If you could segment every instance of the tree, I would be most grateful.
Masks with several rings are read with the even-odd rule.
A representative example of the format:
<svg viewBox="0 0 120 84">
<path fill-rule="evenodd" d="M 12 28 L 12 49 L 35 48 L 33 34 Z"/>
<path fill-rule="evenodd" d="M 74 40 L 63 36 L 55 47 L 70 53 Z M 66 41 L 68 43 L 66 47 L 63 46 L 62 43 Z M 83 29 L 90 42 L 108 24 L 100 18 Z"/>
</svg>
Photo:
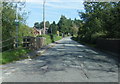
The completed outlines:
<svg viewBox="0 0 120 84">
<path fill-rule="evenodd" d="M 35 27 L 39 29 L 45 28 L 44 27 L 43 23 L 44 25 L 43 20 L 42 22 L 38 23 L 40 22 L 35 22 L 34 24 L 34 28 Z M 45 25 L 48 29 L 50 25 L 49 21 L 46 21 L 45 24 L 47 25 Z"/>
<path fill-rule="evenodd" d="M 19 23 L 23 24 L 25 22 L 26 18 L 25 17 L 26 13 L 24 12 L 22 13 L 21 14 L 19 9 L 19 13 L 17 12 L 16 11 L 16 7 L 14 3 L 10 2 L 3 2 L 2 5 L 3 3 L 2 14 L 2 41 L 3 41 L 2 45 L 3 47 L 3 51 L 8 49 L 13 48 L 13 43 L 14 39 L 13 39 L 16 35 L 16 27 L 17 24 L 18 25 L 17 23 L 16 25 L 16 13 L 17 15 L 18 13 L 18 16 L 19 24 L 21 24 Z M 19 4 L 24 4 L 21 2 L 19 2 Z M 22 9 L 23 8 L 19 7 L 20 8 Z M 9 45 L 10 46 L 8 46 L 5 45 Z M 4 41 L 7 40 L 9 41 Z M 6 47 L 5 47 L 3 46 L 7 46 Z"/>
<path fill-rule="evenodd" d="M 79 12 L 79 14 L 81 18 L 83 21 L 83 27 L 81 28 L 79 28 L 78 36 L 81 40 L 82 39 L 87 42 L 90 41 L 88 42 L 95 42 L 95 38 L 96 39 L 100 37 L 109 38 L 109 37 L 112 38 L 118 38 L 120 37 L 120 33 L 116 32 L 120 29 L 120 27 L 118 27 L 119 23 L 119 20 L 118 19 L 120 15 L 118 12 L 120 8 L 119 4 L 120 2 L 116 3 L 118 2 L 109 2 L 111 3 L 105 2 L 84 2 L 85 12 Z M 94 41 L 93 40 L 94 38 Z"/>
<path fill-rule="evenodd" d="M 78 31 L 79 28 L 74 24 L 72 28 L 71 26 L 72 33 L 71 31 L 72 36 L 75 35 L 77 35 Z"/>
<path fill-rule="evenodd" d="M 39 22 L 35 22 L 34 25 L 35 28 L 40 29 L 40 25 Z"/>
<path fill-rule="evenodd" d="M 82 21 L 80 20 L 76 20 L 78 19 L 71 20 L 71 18 L 67 19 L 66 17 L 62 15 L 58 23 L 58 29 L 60 32 L 61 33 L 68 35 L 69 34 L 73 34 L 71 35 L 75 34 L 75 36 L 78 32 L 78 30 L 81 25 Z"/>
<path fill-rule="evenodd" d="M 54 20 L 53 22 L 50 26 L 49 31 L 48 29 L 49 33 L 53 34 L 57 34 L 57 30 L 58 28 L 56 23 L 55 22 Z"/>
<path fill-rule="evenodd" d="M 66 31 L 67 25 L 66 27 L 67 18 L 66 17 L 62 15 L 58 23 L 58 29 L 61 33 L 65 33 Z"/>
<path fill-rule="evenodd" d="M 49 21 L 46 21 L 46 27 L 49 28 L 50 26 L 50 25 Z"/>
</svg>

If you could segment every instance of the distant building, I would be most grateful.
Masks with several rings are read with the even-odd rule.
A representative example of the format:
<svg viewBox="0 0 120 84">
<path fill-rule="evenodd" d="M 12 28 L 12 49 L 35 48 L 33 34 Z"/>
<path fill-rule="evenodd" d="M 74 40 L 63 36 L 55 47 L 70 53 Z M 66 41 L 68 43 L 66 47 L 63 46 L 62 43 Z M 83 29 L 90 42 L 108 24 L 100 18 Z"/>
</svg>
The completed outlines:
<svg viewBox="0 0 120 84">
<path fill-rule="evenodd" d="M 38 29 L 34 27 L 33 30 L 34 37 L 35 36 L 42 35 L 43 31 L 43 29 Z"/>
<path fill-rule="evenodd" d="M 33 32 L 34 36 L 36 36 L 44 34 L 44 29 L 42 28 L 43 29 L 38 29 L 34 27 L 33 28 Z M 48 33 L 48 29 L 47 27 L 45 33 L 47 34 Z"/>
</svg>

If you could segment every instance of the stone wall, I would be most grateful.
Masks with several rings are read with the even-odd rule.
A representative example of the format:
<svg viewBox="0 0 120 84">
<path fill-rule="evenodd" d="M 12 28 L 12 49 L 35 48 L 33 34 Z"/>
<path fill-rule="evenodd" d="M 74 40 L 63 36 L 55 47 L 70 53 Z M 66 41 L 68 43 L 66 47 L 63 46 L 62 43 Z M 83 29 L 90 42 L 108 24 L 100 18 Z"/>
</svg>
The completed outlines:
<svg viewBox="0 0 120 84">
<path fill-rule="evenodd" d="M 28 48 L 34 50 L 44 47 L 46 44 L 45 42 L 46 38 L 42 37 L 24 37 L 23 40 L 23 47 Z"/>
</svg>

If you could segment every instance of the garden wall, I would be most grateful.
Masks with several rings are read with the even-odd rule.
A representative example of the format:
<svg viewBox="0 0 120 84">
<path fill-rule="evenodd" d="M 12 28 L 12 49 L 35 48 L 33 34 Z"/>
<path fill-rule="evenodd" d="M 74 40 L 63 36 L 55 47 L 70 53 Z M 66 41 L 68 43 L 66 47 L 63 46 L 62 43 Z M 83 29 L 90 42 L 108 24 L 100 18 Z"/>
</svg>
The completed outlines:
<svg viewBox="0 0 120 84">
<path fill-rule="evenodd" d="M 43 37 L 33 37 L 27 36 L 29 37 L 24 37 L 23 40 L 23 47 L 24 47 L 34 50 L 44 47 L 46 45 L 45 42 L 46 39 Z"/>
</svg>

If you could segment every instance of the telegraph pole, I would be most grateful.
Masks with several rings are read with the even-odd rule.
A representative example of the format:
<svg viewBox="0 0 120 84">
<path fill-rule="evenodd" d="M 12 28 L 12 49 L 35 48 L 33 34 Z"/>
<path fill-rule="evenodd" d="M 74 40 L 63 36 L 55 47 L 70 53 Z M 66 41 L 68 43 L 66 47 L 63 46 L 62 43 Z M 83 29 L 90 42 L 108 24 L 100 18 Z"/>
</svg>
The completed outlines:
<svg viewBox="0 0 120 84">
<path fill-rule="evenodd" d="M 46 0 L 44 0 L 43 3 L 43 19 L 44 31 L 43 33 L 45 34 L 46 29 L 45 22 L 45 4 Z"/>
<path fill-rule="evenodd" d="M 18 2 L 15 2 L 16 6 L 15 4 L 16 10 L 16 20 L 15 18 L 16 26 L 16 35 L 15 46 L 17 49 L 19 45 L 18 41 L 19 43 L 18 37 L 19 39 L 18 33 L 19 35 L 19 23 L 18 12 L 20 7 L 24 7 L 25 5 L 25 1 L 27 0 L 18 0 Z M 19 4 L 19 2 L 20 2 L 20 3 Z"/>
</svg>

